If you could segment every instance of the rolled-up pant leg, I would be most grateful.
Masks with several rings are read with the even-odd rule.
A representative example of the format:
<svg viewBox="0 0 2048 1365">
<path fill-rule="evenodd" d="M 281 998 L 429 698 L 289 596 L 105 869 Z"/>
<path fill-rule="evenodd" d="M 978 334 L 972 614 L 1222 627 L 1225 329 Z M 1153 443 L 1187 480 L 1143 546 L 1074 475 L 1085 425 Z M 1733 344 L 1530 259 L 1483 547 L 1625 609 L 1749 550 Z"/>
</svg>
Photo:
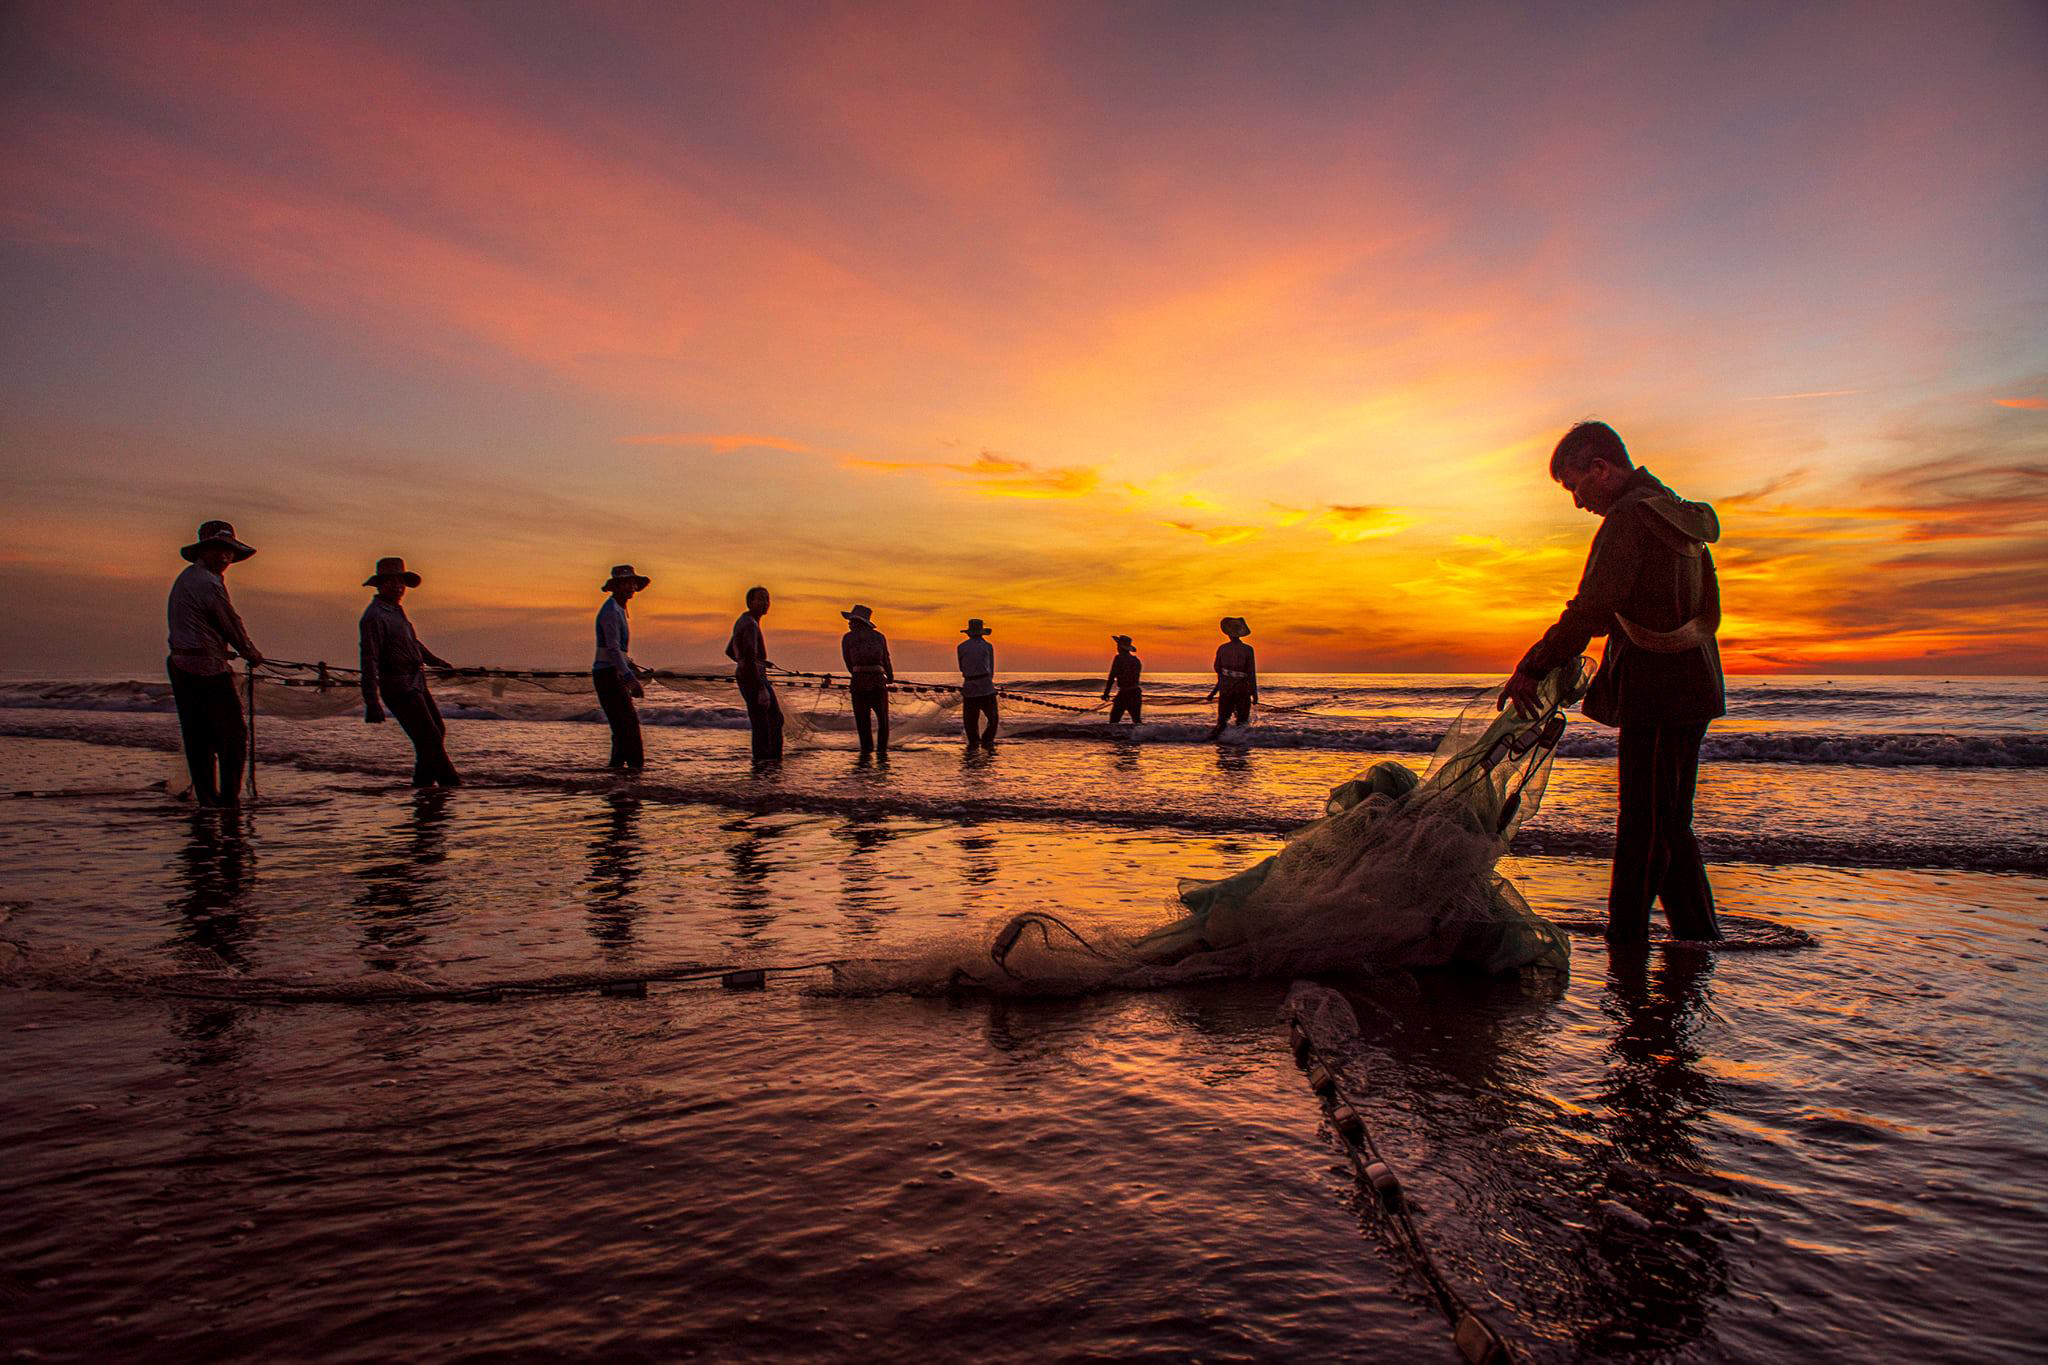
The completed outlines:
<svg viewBox="0 0 2048 1365">
<path fill-rule="evenodd" d="M 428 690 L 384 691 L 380 690 L 386 709 L 397 720 L 414 746 L 416 758 L 411 784 L 417 787 L 438 785 L 453 786 L 461 783 L 445 750 L 445 722 Z"/>
<path fill-rule="evenodd" d="M 204 806 L 238 802 L 247 745 L 247 733 L 234 674 L 194 675 L 167 663 L 189 772 L 193 780 L 195 800 Z"/>
<path fill-rule="evenodd" d="M 633 700 L 614 668 L 593 669 L 594 687 L 610 728 L 611 744 L 609 763 L 610 767 L 637 769 L 644 766 L 644 749 L 641 727 Z"/>
<path fill-rule="evenodd" d="M 1700 724 L 1671 726 L 1623 724 L 1618 731 L 1618 808 L 1607 936 L 1613 942 L 1640 942 L 1647 939 L 1652 901 L 1662 898 L 1673 937 L 1712 940 L 1720 937 L 1709 884 L 1692 824 L 1699 751 L 1707 726 Z"/>
</svg>

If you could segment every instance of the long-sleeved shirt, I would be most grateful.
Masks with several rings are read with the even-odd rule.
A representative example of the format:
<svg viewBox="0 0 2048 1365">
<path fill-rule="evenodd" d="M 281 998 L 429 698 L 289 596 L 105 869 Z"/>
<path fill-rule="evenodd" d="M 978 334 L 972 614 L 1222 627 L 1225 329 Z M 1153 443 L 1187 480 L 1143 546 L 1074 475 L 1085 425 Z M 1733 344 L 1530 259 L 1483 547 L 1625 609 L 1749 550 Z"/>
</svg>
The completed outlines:
<svg viewBox="0 0 2048 1365">
<path fill-rule="evenodd" d="M 972 637 L 958 644 L 956 655 L 960 672 L 963 676 L 962 695 L 967 698 L 995 696 L 993 645 L 984 637 Z"/>
<path fill-rule="evenodd" d="M 362 689 L 366 704 L 379 705 L 380 692 L 407 692 L 426 689 L 424 669 L 427 665 L 444 668 L 452 666 L 422 644 L 402 605 L 374 597 L 360 619 L 360 660 Z"/>
<path fill-rule="evenodd" d="M 842 658 L 856 682 L 894 681 L 893 667 L 885 636 L 878 628 L 855 626 L 842 636 Z"/>
<path fill-rule="evenodd" d="M 734 623 L 732 634 L 726 649 L 727 656 L 736 662 L 735 679 L 744 687 L 765 685 L 769 661 L 766 655 L 765 638 L 757 618 L 750 611 L 741 613 Z"/>
<path fill-rule="evenodd" d="M 1119 653 L 1110 666 L 1105 691 L 1112 685 L 1119 691 L 1135 690 L 1139 687 L 1142 671 L 1141 661 L 1135 653 Z"/>
<path fill-rule="evenodd" d="M 628 652 L 630 641 L 630 627 L 628 610 L 618 598 L 608 596 L 597 614 L 595 625 L 596 649 L 594 668 L 615 670 L 621 682 L 630 682 L 635 674 Z"/>
<path fill-rule="evenodd" d="M 1588 717 L 1606 724 L 1695 724 L 1725 714 L 1725 691 L 1715 632 L 1721 613 L 1718 579 L 1708 545 L 1720 536 L 1719 520 L 1710 505 L 1683 500 L 1640 466 L 1623 488 L 1595 533 L 1577 592 L 1548 631 L 1525 655 L 1517 671 L 1539 677 L 1582 653 L 1595 635 L 1609 637 L 1602 663 L 1581 709 Z M 1683 632 L 1683 640 L 1657 638 Z"/>
<path fill-rule="evenodd" d="M 246 656 L 256 653 L 240 617 L 234 609 L 223 577 L 194 562 L 174 580 L 167 606 L 169 652 L 180 672 L 206 677 L 229 671 L 230 651 Z"/>
<path fill-rule="evenodd" d="M 1254 649 L 1239 640 L 1231 640 L 1219 646 L 1216 653 L 1214 665 L 1220 691 L 1228 693 L 1257 693 L 1257 680 Z"/>
</svg>

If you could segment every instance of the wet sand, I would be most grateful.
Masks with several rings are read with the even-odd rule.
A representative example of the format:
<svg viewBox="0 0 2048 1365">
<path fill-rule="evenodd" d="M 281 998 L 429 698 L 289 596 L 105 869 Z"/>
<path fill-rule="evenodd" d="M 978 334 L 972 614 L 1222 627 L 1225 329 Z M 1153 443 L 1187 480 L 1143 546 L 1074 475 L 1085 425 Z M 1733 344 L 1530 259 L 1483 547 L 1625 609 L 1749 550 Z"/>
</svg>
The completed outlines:
<svg viewBox="0 0 2048 1365">
<path fill-rule="evenodd" d="M 1450 1359 L 1447 1334 L 1365 1210 L 1282 1041 L 1283 980 L 1064 1000 L 831 998 L 784 977 L 760 993 L 657 984 L 643 1001 L 580 994 L 479 1004 L 298 1005 L 174 998 L 173 982 L 452 982 L 890 953 L 1038 907 L 1134 926 L 1159 922 L 1176 876 L 1219 874 L 1273 849 L 1273 836 L 1068 821 L 733 809 L 617 791 L 474 788 L 422 801 L 384 781 L 271 768 L 262 805 L 239 816 L 191 815 L 144 788 L 165 766 L 150 749 L 5 738 L 11 788 L 103 793 L 5 801 L 4 1176 L 10 1345 L 49 1356 L 901 1354 L 1010 1359 L 1122 1354 Z M 1569 982 L 1410 974 L 1343 982 L 1365 1028 L 1349 1067 L 1445 1271 L 1530 1358 L 2009 1358 L 2032 1350 L 2028 1291 L 2048 1242 L 2040 1216 L 2046 880 L 2015 874 L 1748 864 L 1715 869 L 1725 908 L 1811 930 L 1821 946 L 1801 953 L 1610 955 L 1582 936 Z M 1598 909 L 1605 868 L 1584 857 L 1524 857 L 1506 868 L 1539 910 L 1570 917 Z"/>
</svg>

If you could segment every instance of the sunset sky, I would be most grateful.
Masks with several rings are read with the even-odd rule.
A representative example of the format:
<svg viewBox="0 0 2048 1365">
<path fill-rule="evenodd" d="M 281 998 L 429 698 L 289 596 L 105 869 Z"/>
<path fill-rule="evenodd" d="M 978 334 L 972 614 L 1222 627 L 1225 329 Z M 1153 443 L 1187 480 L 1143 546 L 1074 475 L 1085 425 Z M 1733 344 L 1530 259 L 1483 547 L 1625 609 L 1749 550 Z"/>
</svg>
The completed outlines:
<svg viewBox="0 0 2048 1365">
<path fill-rule="evenodd" d="M 198 521 L 223 516 L 262 550 L 229 580 L 259 644 L 280 657 L 348 659 L 371 561 L 400 553 L 427 578 L 408 604 L 427 641 L 459 663 L 586 665 L 599 581 L 622 560 L 657 580 L 635 607 L 635 655 L 654 665 L 711 661 L 750 582 L 775 589 L 771 652 L 788 667 L 832 662 L 845 606 L 870 603 L 905 667 L 946 664 L 967 615 L 989 618 L 1005 668 L 1097 668 L 1126 630 L 1154 669 L 1206 666 L 1223 613 L 1247 615 L 1265 669 L 1506 670 L 1570 592 L 1593 525 L 1545 475 L 1547 450 L 1575 418 L 1604 416 L 1658 476 L 1721 510 L 1726 658 L 1740 671 L 2048 672 L 2048 9 L 2038 4 L 1082 5 L 13 4 L 0 11 L 0 668 L 60 671 L 159 667 L 165 590 Z"/>
</svg>

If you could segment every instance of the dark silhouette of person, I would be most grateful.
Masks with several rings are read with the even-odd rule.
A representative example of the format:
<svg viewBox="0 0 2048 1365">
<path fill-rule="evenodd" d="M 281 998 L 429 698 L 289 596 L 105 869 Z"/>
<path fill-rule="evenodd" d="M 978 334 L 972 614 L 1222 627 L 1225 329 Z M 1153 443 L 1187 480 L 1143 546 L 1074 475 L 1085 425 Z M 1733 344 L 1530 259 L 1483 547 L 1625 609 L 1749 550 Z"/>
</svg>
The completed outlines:
<svg viewBox="0 0 2048 1365">
<path fill-rule="evenodd" d="M 994 680 L 994 650 L 986 637 L 992 633 L 981 618 L 970 618 L 962 633 L 970 637 L 957 646 L 956 657 L 962 677 L 963 721 L 968 749 L 972 751 L 978 746 L 993 750 L 998 724 L 996 686 Z"/>
<path fill-rule="evenodd" d="M 1217 680 L 1207 698 L 1218 702 L 1216 723 L 1208 738 L 1217 739 L 1228 724 L 1244 725 L 1249 722 L 1251 706 L 1258 700 L 1258 686 L 1254 650 L 1242 641 L 1251 631 L 1242 617 L 1225 617 L 1219 623 L 1220 629 L 1230 638 L 1216 651 L 1214 668 Z"/>
<path fill-rule="evenodd" d="M 1141 686 L 1142 664 L 1129 635 L 1113 635 L 1118 651 L 1110 666 L 1102 695 L 1106 701 L 1111 695 L 1111 688 L 1115 689 L 1109 720 L 1114 725 L 1127 713 L 1133 723 L 1142 723 L 1143 700 Z"/>
<path fill-rule="evenodd" d="M 1590 719 L 1618 727 L 1618 811 L 1606 937 L 1619 944 L 1647 940 L 1652 900 L 1661 900 L 1674 938 L 1717 941 L 1721 935 L 1693 820 L 1700 751 L 1709 722 L 1725 714 L 1724 682 L 1715 634 L 1722 616 L 1717 575 L 1708 546 L 1719 538 L 1719 522 L 1711 505 L 1682 500 L 1648 471 L 1634 465 L 1620 437 L 1605 422 L 1587 421 L 1570 428 L 1552 453 L 1549 472 L 1580 508 L 1601 516 L 1577 591 L 1553 626 L 1528 650 L 1500 695 L 1500 705 L 1531 713 L 1538 683 L 1550 670 L 1577 657 L 1595 636 L 1607 636 L 1605 655 L 1581 708 Z"/>
<path fill-rule="evenodd" d="M 783 755 L 783 716 L 767 673 L 774 665 L 766 656 L 765 638 L 759 623 L 770 609 L 770 592 L 763 586 L 750 587 L 745 598 L 746 609 L 737 617 L 725 654 L 736 663 L 735 681 L 745 703 L 750 726 L 752 756 L 756 764 L 779 762 Z"/>
<path fill-rule="evenodd" d="M 876 753 L 878 744 L 881 758 L 887 759 L 890 723 L 887 685 L 894 681 L 893 666 L 884 634 L 873 625 L 871 608 L 858 604 L 841 614 L 850 626 L 842 638 L 842 657 L 850 674 L 853 711 L 862 755 Z"/>
<path fill-rule="evenodd" d="M 255 549 L 239 540 L 229 522 L 209 521 L 200 526 L 196 540 L 179 551 L 189 565 L 174 582 L 167 603 L 168 645 L 167 670 L 196 801 L 204 807 L 238 805 L 247 748 L 247 732 L 230 662 L 238 653 L 253 665 L 263 661 L 232 604 L 224 579 L 228 568 L 256 554 Z"/>
<path fill-rule="evenodd" d="M 452 668 L 450 664 L 423 645 L 401 603 L 407 590 L 422 583 L 419 574 L 407 570 L 402 557 L 383 557 L 364 584 L 377 590 L 359 621 L 361 682 L 367 723 L 383 723 L 386 709 L 397 719 L 415 748 L 413 787 L 454 787 L 461 783 L 445 749 L 446 724 L 427 685 L 425 667 Z"/>
<path fill-rule="evenodd" d="M 598 612 L 595 623 L 596 649 L 592 675 L 594 688 L 610 727 L 611 745 L 608 766 L 615 770 L 639 772 L 645 763 L 641 726 L 633 700 L 644 696 L 644 689 L 629 654 L 630 628 L 628 605 L 633 597 L 652 583 L 628 564 L 615 566 L 603 589 L 608 595 Z"/>
<path fill-rule="evenodd" d="M 416 796 L 403 821 L 364 846 L 369 859 L 355 872 L 364 884 L 354 901 L 361 914 L 365 963 L 375 971 L 399 971 L 412 964 L 426 939 L 423 922 L 434 917 L 446 904 L 437 870 L 447 861 L 449 806 L 445 792 L 431 791 Z"/>
</svg>

